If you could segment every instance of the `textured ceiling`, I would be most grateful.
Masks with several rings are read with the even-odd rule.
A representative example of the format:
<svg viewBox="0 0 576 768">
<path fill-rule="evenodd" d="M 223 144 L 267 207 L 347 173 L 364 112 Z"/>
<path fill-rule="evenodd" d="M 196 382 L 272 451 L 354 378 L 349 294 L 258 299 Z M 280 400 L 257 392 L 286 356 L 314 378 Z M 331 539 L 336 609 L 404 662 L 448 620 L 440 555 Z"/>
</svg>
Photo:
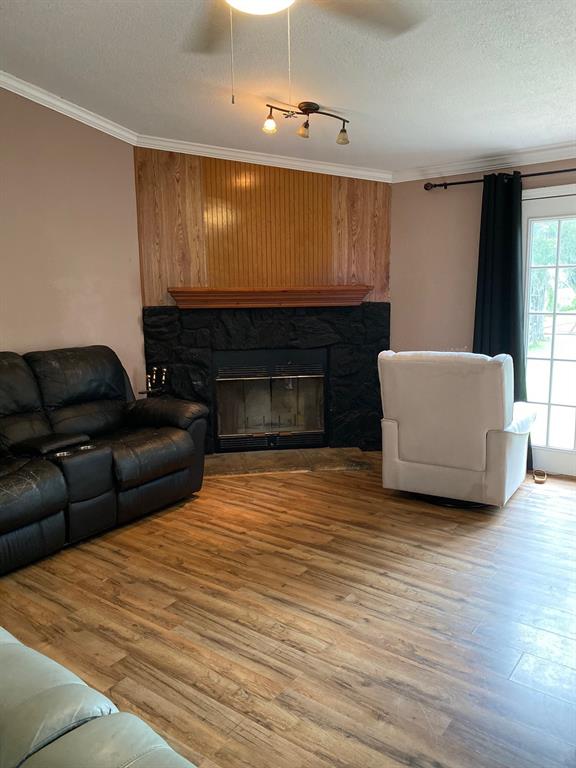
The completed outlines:
<svg viewBox="0 0 576 768">
<path fill-rule="evenodd" d="M 351 119 L 349 147 L 334 144 L 338 125 L 327 119 L 313 119 L 308 142 L 295 136 L 297 121 L 281 121 L 275 137 L 261 133 L 267 99 L 287 101 L 285 14 L 269 17 L 236 16 L 236 106 L 230 104 L 230 66 L 227 42 L 210 55 L 190 52 L 190 40 L 204 3 L 223 0 L 0 0 L 0 68 L 141 134 L 245 150 L 390 171 L 452 163 L 573 141 L 576 137 L 576 2 L 572 0 L 395 0 L 421 20 L 405 34 L 391 36 L 351 25 L 306 0 L 297 0 L 292 13 L 293 101 L 315 100 Z"/>
</svg>

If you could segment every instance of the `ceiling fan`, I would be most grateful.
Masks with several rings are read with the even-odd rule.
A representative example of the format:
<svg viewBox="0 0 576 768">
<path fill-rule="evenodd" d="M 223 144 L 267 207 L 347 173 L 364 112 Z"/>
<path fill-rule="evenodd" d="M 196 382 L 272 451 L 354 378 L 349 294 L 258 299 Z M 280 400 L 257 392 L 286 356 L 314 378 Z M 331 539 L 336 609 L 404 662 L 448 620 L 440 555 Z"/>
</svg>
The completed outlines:
<svg viewBox="0 0 576 768">
<path fill-rule="evenodd" d="M 359 24 L 376 31 L 381 30 L 390 35 L 398 35 L 413 27 L 417 22 L 416 18 L 394 0 L 208 0 L 204 4 L 199 20 L 195 25 L 191 39 L 191 49 L 196 52 L 210 52 L 227 36 L 226 15 L 230 8 L 243 13 L 260 16 L 273 14 L 285 10 L 297 2 L 312 3 L 324 11 L 338 16 L 352 23 Z"/>
</svg>

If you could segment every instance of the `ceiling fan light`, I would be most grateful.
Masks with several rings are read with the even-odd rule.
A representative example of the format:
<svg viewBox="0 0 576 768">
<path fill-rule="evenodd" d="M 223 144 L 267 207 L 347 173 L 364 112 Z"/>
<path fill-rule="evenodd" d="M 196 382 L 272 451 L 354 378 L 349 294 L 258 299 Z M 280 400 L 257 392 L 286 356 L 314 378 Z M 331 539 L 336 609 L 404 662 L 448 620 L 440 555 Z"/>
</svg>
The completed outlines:
<svg viewBox="0 0 576 768">
<path fill-rule="evenodd" d="M 244 13 L 255 15 L 267 15 L 276 13 L 286 9 L 293 4 L 296 0 L 226 0 L 229 5 L 233 8 Z"/>
<path fill-rule="evenodd" d="M 307 119 L 300 127 L 297 132 L 297 135 L 302 138 L 307 139 L 309 138 L 309 120 Z"/>
<path fill-rule="evenodd" d="M 342 127 L 340 131 L 337 136 L 336 143 L 340 145 L 346 145 L 350 143 L 345 124 L 343 123 Z"/>
<path fill-rule="evenodd" d="M 269 113 L 262 127 L 262 131 L 267 134 L 271 135 L 277 133 L 277 125 L 275 120 L 274 120 L 272 108 L 271 107 Z"/>
</svg>

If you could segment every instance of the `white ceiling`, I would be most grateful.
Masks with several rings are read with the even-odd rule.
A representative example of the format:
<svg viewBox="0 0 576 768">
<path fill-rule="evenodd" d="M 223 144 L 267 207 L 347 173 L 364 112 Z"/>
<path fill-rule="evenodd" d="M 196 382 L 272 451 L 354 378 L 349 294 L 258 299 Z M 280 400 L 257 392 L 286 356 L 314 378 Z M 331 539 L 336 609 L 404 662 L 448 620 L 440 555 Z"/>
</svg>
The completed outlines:
<svg viewBox="0 0 576 768">
<path fill-rule="evenodd" d="M 204 4 L 224 0 L 0 0 L 0 69 L 143 135 L 390 172 L 458 166 L 467 162 L 510 155 L 535 148 L 555 148 L 558 157 L 576 154 L 568 145 L 576 139 L 576 4 L 573 0 L 394 0 L 421 20 L 419 24 L 400 36 L 389 36 L 352 25 L 306 0 L 297 0 L 292 10 L 293 101 L 314 100 L 350 119 L 350 146 L 335 145 L 338 124 L 327 119 L 313 119 L 309 141 L 296 137 L 297 121 L 279 121 L 279 133 L 269 137 L 260 132 L 267 100 L 287 101 L 286 14 L 267 17 L 236 15 L 236 105 L 230 104 L 230 62 L 227 42 L 212 54 L 190 53 L 190 36 Z"/>
</svg>

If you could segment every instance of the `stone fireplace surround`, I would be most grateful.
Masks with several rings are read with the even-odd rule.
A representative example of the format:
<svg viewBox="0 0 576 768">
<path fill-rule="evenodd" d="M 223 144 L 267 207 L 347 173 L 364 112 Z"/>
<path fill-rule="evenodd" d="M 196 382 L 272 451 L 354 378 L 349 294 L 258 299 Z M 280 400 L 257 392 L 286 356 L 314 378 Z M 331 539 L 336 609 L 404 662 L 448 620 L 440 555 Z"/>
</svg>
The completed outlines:
<svg viewBox="0 0 576 768">
<path fill-rule="evenodd" d="M 327 444 L 332 447 L 359 447 L 363 449 L 378 449 L 380 445 L 380 424 L 381 414 L 377 362 L 378 352 L 389 348 L 390 328 L 390 304 L 386 302 L 366 302 L 354 307 L 275 308 L 241 309 L 180 309 L 176 307 L 146 307 L 143 311 L 143 325 L 147 368 L 158 366 L 168 368 L 168 392 L 177 397 L 199 400 L 209 407 L 211 414 L 207 437 L 206 452 L 213 452 L 215 444 L 215 389 L 213 357 L 214 351 L 270 349 L 302 349 L 325 348 L 328 354 L 327 379 Z"/>
</svg>

